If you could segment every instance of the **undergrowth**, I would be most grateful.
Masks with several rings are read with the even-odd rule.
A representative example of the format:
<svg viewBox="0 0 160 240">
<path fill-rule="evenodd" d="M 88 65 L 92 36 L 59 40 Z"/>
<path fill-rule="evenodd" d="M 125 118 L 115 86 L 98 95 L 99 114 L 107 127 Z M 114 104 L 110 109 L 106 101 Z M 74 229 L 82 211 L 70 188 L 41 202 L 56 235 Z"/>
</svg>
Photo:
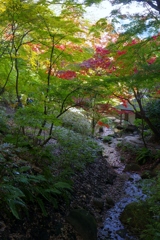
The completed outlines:
<svg viewBox="0 0 160 240">
<path fill-rule="evenodd" d="M 18 138 L 22 137 L 18 148 L 16 144 L 17 141 L 17 135 L 13 135 L 9 134 L 1 139 L 0 150 L 0 205 L 8 215 L 11 212 L 17 219 L 20 219 L 22 212 L 28 212 L 29 203 L 38 204 L 44 216 L 48 214 L 45 206 L 46 201 L 53 205 L 54 208 L 57 208 L 59 203 L 59 199 L 63 200 L 64 202 L 69 203 L 72 191 L 73 182 L 70 180 L 72 175 L 77 171 L 81 171 L 85 167 L 87 163 L 91 163 L 98 155 L 99 151 L 99 147 L 93 139 L 74 132 L 61 127 L 56 127 L 54 130 L 53 138 L 45 147 L 35 146 L 30 146 L 30 145 L 26 138 L 21 135 Z M 8 136 L 11 143 L 4 142 L 3 139 L 7 140 Z"/>
</svg>

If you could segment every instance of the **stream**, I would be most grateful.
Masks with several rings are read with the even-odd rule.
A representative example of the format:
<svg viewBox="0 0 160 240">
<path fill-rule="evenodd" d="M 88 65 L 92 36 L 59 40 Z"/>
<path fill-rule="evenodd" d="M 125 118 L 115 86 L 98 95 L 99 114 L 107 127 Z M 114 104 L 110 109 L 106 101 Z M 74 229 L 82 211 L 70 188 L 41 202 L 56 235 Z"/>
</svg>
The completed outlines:
<svg viewBox="0 0 160 240">
<path fill-rule="evenodd" d="M 134 202 L 139 200 L 143 200 L 147 197 L 142 193 L 141 179 L 140 175 L 136 173 L 131 173 L 127 172 L 128 176 L 128 180 L 125 181 L 124 186 L 124 194 L 122 198 L 118 201 L 115 203 L 114 207 L 110 208 L 106 213 L 105 221 L 104 221 L 103 225 L 100 230 L 99 228 L 98 235 L 98 240 L 137 240 L 137 238 L 133 236 L 130 235 L 127 230 L 122 224 L 119 219 L 120 214 L 121 214 L 125 207 L 127 205 L 132 202 Z M 123 169 L 124 171 L 125 165 L 120 161 L 120 157 L 119 154 L 116 150 L 116 146 L 118 142 L 122 141 L 122 139 L 118 138 L 114 138 L 112 143 L 111 144 L 100 142 L 100 143 L 103 147 L 103 155 L 107 160 L 110 165 L 114 168 L 118 175 L 119 174 L 123 174 Z M 105 129 L 103 133 L 101 135 L 102 137 L 108 135 L 113 134 L 113 131 L 106 129 Z"/>
</svg>

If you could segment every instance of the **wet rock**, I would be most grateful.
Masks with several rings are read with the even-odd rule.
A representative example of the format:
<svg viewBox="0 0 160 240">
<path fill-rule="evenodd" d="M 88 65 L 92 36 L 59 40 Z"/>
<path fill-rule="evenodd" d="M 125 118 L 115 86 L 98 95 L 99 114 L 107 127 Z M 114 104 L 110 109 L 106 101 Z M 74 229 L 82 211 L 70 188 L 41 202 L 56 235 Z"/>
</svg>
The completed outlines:
<svg viewBox="0 0 160 240">
<path fill-rule="evenodd" d="M 124 169 L 124 172 L 131 172 L 129 171 L 133 172 L 131 171 L 136 172 L 141 170 L 141 169 L 139 165 L 135 163 L 129 163 L 131 164 L 127 164 Z"/>
<path fill-rule="evenodd" d="M 102 210 L 103 210 L 104 206 L 104 200 L 100 198 L 93 198 L 92 201 L 92 205 L 96 208 Z"/>
<path fill-rule="evenodd" d="M 87 211 L 83 209 L 75 209 L 71 211 L 67 217 L 67 220 L 74 228 L 79 234 L 80 235 L 82 236 L 83 240 L 97 240 L 97 224 L 95 218 Z"/>
<path fill-rule="evenodd" d="M 117 141 L 122 141 L 124 139 L 120 138 L 116 138 Z"/>
<path fill-rule="evenodd" d="M 144 145 L 143 141 L 139 139 L 139 135 L 135 136 L 128 136 L 124 137 L 122 141 L 123 145 L 128 145 L 129 144 L 133 146 L 133 147 L 137 147 L 142 146 Z"/>
</svg>

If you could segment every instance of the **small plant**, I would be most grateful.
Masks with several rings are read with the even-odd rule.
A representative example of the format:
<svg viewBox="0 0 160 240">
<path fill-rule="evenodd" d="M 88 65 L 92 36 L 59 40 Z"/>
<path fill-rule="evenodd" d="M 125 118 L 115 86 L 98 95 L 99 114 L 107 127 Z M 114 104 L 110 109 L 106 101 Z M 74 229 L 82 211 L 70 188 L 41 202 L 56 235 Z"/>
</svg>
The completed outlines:
<svg viewBox="0 0 160 240">
<path fill-rule="evenodd" d="M 103 137 L 103 142 L 111 144 L 109 143 L 112 143 L 112 137 L 108 136 L 104 136 L 106 137 Z"/>
<path fill-rule="evenodd" d="M 140 164 L 145 164 L 149 159 L 150 161 L 151 155 L 151 150 L 147 148 L 141 148 L 138 150 L 137 151 L 136 161 Z"/>
<path fill-rule="evenodd" d="M 123 145 L 123 143 L 122 142 L 118 142 L 117 144 L 117 148 L 121 148 Z"/>
<path fill-rule="evenodd" d="M 135 153 L 136 149 L 135 148 L 132 144 L 128 143 L 124 143 L 126 144 L 122 144 L 122 150 L 125 152 Z"/>
</svg>

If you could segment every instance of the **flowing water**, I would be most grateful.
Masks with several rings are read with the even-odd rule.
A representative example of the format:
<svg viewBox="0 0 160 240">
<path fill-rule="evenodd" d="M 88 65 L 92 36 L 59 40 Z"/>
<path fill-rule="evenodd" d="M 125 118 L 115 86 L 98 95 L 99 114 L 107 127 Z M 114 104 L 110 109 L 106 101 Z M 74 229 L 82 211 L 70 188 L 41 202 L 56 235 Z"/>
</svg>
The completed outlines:
<svg viewBox="0 0 160 240">
<path fill-rule="evenodd" d="M 137 240 L 137 238 L 133 236 L 129 235 L 126 228 L 123 226 L 119 219 L 120 214 L 121 214 L 125 207 L 127 205 L 132 202 L 134 202 L 139 200 L 143 200 L 147 197 L 143 194 L 141 184 L 141 178 L 139 174 L 135 173 L 127 173 L 129 176 L 124 185 L 124 197 L 114 204 L 116 205 L 110 209 L 106 212 L 106 217 L 102 228 L 99 230 L 98 235 L 98 240 Z M 110 164 L 110 165 L 114 167 L 117 174 L 122 174 L 125 166 L 122 162 L 121 164 L 119 153 L 116 150 L 116 144 L 122 139 L 114 139 L 113 143 L 111 144 L 105 144 L 101 142 L 103 146 L 104 150 L 103 151 L 103 155 L 107 160 Z M 111 131 L 105 130 L 107 131 L 103 132 L 102 136 L 104 136 L 108 135 L 112 133 Z"/>
</svg>

